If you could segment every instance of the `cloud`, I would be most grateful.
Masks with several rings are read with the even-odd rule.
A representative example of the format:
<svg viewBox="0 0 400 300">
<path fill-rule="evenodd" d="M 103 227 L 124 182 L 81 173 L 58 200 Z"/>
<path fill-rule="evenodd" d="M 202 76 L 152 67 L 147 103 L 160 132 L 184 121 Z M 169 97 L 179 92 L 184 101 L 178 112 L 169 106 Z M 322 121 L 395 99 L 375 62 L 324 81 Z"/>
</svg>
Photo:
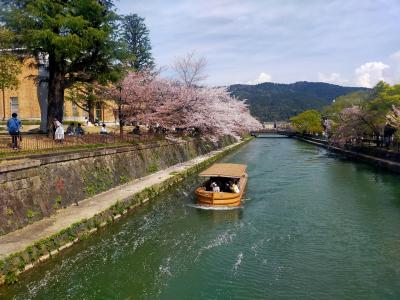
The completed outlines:
<svg viewBox="0 0 400 300">
<path fill-rule="evenodd" d="M 273 77 L 269 74 L 264 72 L 261 72 L 258 77 L 258 78 L 253 81 L 246 82 L 249 84 L 258 84 L 266 82 L 270 82 L 272 78 Z"/>
<path fill-rule="evenodd" d="M 398 51 L 390 55 L 390 58 L 399 62 L 400 62 L 400 51 Z"/>
<path fill-rule="evenodd" d="M 392 82 L 395 83 L 400 83 L 400 51 L 398 51 L 390 55 L 391 63 L 390 62 L 391 68 L 391 72 Z"/>
<path fill-rule="evenodd" d="M 355 82 L 354 69 L 366 62 L 379 60 L 392 66 L 390 71 L 394 70 L 394 63 L 386 61 L 388 54 L 399 50 L 400 38 L 398 31 L 398 17 L 400 13 L 400 0 L 333 0 L 329 1 L 317 0 L 298 1 L 294 0 L 211 0 L 207 1 L 179 0 L 170 1 L 160 0 L 134 1 L 128 0 L 119 0 L 115 3 L 120 14 L 136 13 L 145 18 L 146 24 L 149 28 L 153 54 L 158 65 L 167 66 L 171 64 L 176 56 L 180 56 L 194 49 L 202 56 L 206 56 L 209 62 L 209 77 L 206 83 L 216 85 L 226 85 L 237 81 L 244 82 L 255 79 L 264 66 L 268 66 L 268 71 L 276 82 L 291 82 L 303 80 L 314 81 L 318 80 L 318 72 L 323 72 L 328 79 L 339 80 L 334 77 L 330 79 L 332 71 L 339 72 L 342 78 L 351 79 L 351 83 Z"/>
<path fill-rule="evenodd" d="M 377 83 L 382 80 L 385 80 L 384 74 L 386 70 L 390 68 L 390 66 L 385 64 L 381 62 L 367 62 L 359 67 L 355 70 L 356 80 L 357 83 L 362 86 L 371 88 L 372 87 Z"/>
<path fill-rule="evenodd" d="M 319 72 L 321 73 L 318 73 L 318 77 L 319 81 L 325 82 L 328 83 L 337 84 L 341 85 L 345 84 L 349 82 L 347 79 L 343 78 L 342 77 L 339 73 L 336 73 L 334 72 L 327 75 L 323 73 Z"/>
</svg>

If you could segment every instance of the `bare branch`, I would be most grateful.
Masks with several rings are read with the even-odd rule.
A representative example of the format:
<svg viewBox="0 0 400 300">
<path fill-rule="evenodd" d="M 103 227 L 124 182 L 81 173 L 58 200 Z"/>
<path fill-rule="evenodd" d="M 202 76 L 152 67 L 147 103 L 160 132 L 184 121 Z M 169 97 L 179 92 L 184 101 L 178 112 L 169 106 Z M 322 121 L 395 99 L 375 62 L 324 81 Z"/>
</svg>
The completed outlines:
<svg viewBox="0 0 400 300">
<path fill-rule="evenodd" d="M 199 57 L 197 58 L 194 52 L 190 52 L 184 56 L 176 59 L 174 63 L 173 68 L 178 75 L 179 79 L 187 86 L 190 87 L 198 85 L 201 82 L 205 80 L 208 76 L 204 73 L 207 66 L 207 61 L 205 57 Z"/>
</svg>

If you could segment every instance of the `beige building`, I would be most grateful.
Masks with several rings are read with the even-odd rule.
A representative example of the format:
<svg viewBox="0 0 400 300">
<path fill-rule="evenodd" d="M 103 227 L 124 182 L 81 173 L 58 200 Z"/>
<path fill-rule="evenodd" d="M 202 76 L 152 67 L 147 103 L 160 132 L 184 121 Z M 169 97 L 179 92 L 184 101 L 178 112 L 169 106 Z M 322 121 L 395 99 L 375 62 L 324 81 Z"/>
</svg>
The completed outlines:
<svg viewBox="0 0 400 300">
<path fill-rule="evenodd" d="M 10 118 L 12 113 L 17 113 L 19 118 L 25 120 L 41 120 L 41 113 L 45 117 L 47 113 L 47 88 L 46 83 L 36 84 L 35 79 L 41 70 L 30 66 L 36 62 L 31 58 L 25 60 L 23 65 L 21 74 L 19 76 L 19 86 L 16 90 L 6 89 L 4 102 L 1 94 L 0 117 L 6 119 Z M 103 105 L 98 105 L 95 109 L 95 118 L 105 122 L 116 122 L 118 114 L 117 113 L 115 107 L 116 106 L 111 103 Z M 88 113 L 71 102 L 69 101 L 65 101 L 64 108 L 64 119 L 67 120 L 84 121 L 88 114 Z"/>
<path fill-rule="evenodd" d="M 40 119 L 40 109 L 38 97 L 38 88 L 31 77 L 38 75 L 38 70 L 33 68 L 29 67 L 29 64 L 33 62 L 33 59 L 27 59 L 23 65 L 21 74 L 19 76 L 19 88 L 15 90 L 5 89 L 5 98 L 3 103 L 3 97 L 1 97 L 0 113 L 1 117 L 8 119 L 12 113 L 16 112 L 20 116 L 25 119 Z"/>
</svg>

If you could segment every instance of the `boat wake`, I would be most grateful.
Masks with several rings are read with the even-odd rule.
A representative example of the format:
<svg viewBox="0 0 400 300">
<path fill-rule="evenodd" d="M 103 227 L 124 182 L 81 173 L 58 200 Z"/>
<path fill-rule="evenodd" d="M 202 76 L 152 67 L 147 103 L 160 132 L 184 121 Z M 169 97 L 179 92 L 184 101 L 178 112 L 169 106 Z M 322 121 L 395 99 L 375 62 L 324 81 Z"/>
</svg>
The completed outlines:
<svg viewBox="0 0 400 300">
<path fill-rule="evenodd" d="M 234 207 L 228 206 L 210 206 L 195 204 L 187 204 L 187 206 L 198 209 L 206 210 L 223 211 L 232 210 L 241 209 L 244 207 L 242 206 L 238 206 Z"/>
<path fill-rule="evenodd" d="M 238 268 L 241 264 L 243 258 L 243 254 L 241 251 L 237 257 L 236 261 L 233 267 L 233 272 L 236 273 L 238 269 Z"/>
</svg>

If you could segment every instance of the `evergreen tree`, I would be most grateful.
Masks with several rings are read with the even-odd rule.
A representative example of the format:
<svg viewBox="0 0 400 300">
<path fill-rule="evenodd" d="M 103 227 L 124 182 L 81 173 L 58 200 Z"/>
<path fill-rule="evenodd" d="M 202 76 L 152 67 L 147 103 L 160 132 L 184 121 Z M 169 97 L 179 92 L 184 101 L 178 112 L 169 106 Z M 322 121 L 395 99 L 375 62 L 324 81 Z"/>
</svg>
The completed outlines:
<svg viewBox="0 0 400 300">
<path fill-rule="evenodd" d="M 152 56 L 151 49 L 151 45 L 149 35 L 149 31 L 145 23 L 145 19 L 141 17 L 136 14 L 131 14 L 123 17 L 121 22 L 122 28 L 121 36 L 123 43 L 125 43 L 128 53 L 130 57 L 127 62 L 129 67 L 137 71 L 140 71 L 154 68 L 154 60 Z"/>
<path fill-rule="evenodd" d="M 49 79 L 48 84 L 48 98 L 47 129 L 51 131 L 52 121 L 55 117 L 59 120 L 63 119 L 64 96 L 64 90 L 77 82 L 91 82 L 95 81 L 104 82 L 118 79 L 120 69 L 117 63 L 121 49 L 113 39 L 116 17 L 113 8 L 112 1 L 104 0 L 65 0 L 61 1 L 47 0 L 1 0 L 0 22 L 4 22 L 9 29 L 18 35 L 21 46 L 26 48 L 33 56 L 44 55 L 48 58 Z"/>
<path fill-rule="evenodd" d="M 107 103 L 102 95 L 102 91 L 103 87 L 96 83 L 75 83 L 72 87 L 68 89 L 68 92 L 66 96 L 66 100 L 74 104 L 88 114 L 88 119 L 91 123 L 95 123 L 95 110 L 97 106 L 102 107 L 107 106 Z"/>
</svg>

